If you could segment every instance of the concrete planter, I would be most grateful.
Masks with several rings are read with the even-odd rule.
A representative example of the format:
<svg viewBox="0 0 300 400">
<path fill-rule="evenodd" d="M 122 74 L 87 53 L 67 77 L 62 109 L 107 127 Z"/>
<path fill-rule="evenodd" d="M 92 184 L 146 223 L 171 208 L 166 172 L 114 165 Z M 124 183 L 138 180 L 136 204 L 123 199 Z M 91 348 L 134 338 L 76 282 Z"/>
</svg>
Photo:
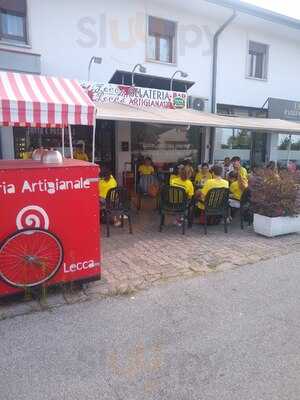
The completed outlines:
<svg viewBox="0 0 300 400">
<path fill-rule="evenodd" d="M 300 215 L 292 217 L 276 217 L 272 218 L 257 214 L 254 214 L 254 231 L 259 234 L 269 237 L 273 237 L 281 235 L 293 233 L 300 232 Z"/>
</svg>

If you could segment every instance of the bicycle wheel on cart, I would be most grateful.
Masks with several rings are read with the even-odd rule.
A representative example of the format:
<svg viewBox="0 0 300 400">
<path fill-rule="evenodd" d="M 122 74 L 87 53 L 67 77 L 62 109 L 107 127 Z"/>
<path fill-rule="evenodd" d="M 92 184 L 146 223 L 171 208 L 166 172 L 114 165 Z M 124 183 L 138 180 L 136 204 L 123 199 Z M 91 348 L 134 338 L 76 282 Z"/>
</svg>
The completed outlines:
<svg viewBox="0 0 300 400">
<path fill-rule="evenodd" d="M 63 248 L 59 239 L 51 232 L 41 229 L 25 229 L 17 232 L 6 239 L 0 248 L 0 277 L 7 283 L 15 287 L 25 288 L 40 285 L 52 278 L 59 269 L 63 261 Z"/>
</svg>

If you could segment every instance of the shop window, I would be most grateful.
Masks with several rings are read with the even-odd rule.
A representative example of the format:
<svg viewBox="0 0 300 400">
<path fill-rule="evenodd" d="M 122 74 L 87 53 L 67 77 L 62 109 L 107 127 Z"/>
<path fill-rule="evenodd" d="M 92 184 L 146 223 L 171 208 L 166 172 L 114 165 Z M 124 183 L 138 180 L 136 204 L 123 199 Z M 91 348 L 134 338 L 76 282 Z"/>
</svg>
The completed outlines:
<svg viewBox="0 0 300 400">
<path fill-rule="evenodd" d="M 257 135 L 255 131 L 236 129 L 218 128 L 220 129 L 216 129 L 216 136 L 214 157 L 216 161 L 222 161 L 226 157 L 239 156 L 243 162 L 244 165 L 249 166 L 250 161 L 253 156 L 253 143 L 254 143 L 256 158 L 259 153 L 261 159 L 265 157 L 265 136 L 263 133 L 263 139 Z M 267 118 L 267 110 L 242 106 L 238 106 L 222 104 L 217 104 L 217 110 L 218 114 L 245 117 Z"/>
<path fill-rule="evenodd" d="M 222 161 L 226 157 L 239 156 L 244 164 L 248 164 L 250 160 L 251 146 L 251 132 L 247 130 L 235 129 L 222 128 L 218 128 L 216 131 L 215 156 L 215 161 Z"/>
<path fill-rule="evenodd" d="M 147 55 L 147 59 L 153 61 L 157 61 L 167 63 L 175 63 L 175 50 L 176 28 L 176 23 L 171 21 L 166 20 L 149 16 L 148 21 L 148 32 Z"/>
<path fill-rule="evenodd" d="M 33 151 L 35 149 L 42 147 L 46 149 L 54 148 L 62 152 L 62 132 L 61 128 L 26 128 L 21 127 L 13 129 L 14 137 L 14 150 L 16 159 L 20 159 L 24 158 L 24 153 Z M 72 135 L 73 147 L 80 145 L 87 154 L 90 160 L 91 159 L 92 147 L 92 130 L 90 127 L 82 126 L 72 126 Z M 70 147 L 69 142 L 68 131 L 66 128 L 64 136 L 65 140 L 64 144 L 66 157 L 70 157 Z"/>
<path fill-rule="evenodd" d="M 246 130 L 234 129 L 223 129 L 222 136 L 222 149 L 250 149 L 251 147 L 251 137 L 250 132 Z"/>
<path fill-rule="evenodd" d="M 26 17 L 27 11 L 26 4 L 26 0 L 2 0 L 0 3 L 0 40 L 4 40 L 6 41 L 27 43 L 27 36 Z"/>
<path fill-rule="evenodd" d="M 192 127 L 189 129 L 186 127 L 177 127 L 165 125 L 154 124 L 132 123 L 131 136 L 131 144 L 132 154 L 135 159 L 139 159 L 145 157 L 150 157 L 155 164 L 162 164 L 166 166 L 166 168 L 181 162 L 186 159 L 191 159 L 196 166 L 200 158 L 200 146 L 202 129 L 199 127 Z"/>
<path fill-rule="evenodd" d="M 269 46 L 267 45 L 251 41 L 249 42 L 248 57 L 248 77 L 258 79 L 267 80 L 268 55 L 269 57 Z"/>
<path fill-rule="evenodd" d="M 295 161 L 299 166 L 300 164 L 300 136 L 298 135 L 279 134 L 278 137 L 278 150 L 277 159 L 281 162 L 286 163 L 287 160 Z"/>
<path fill-rule="evenodd" d="M 41 147 L 48 149 L 53 148 L 57 149 L 61 151 L 62 143 L 61 144 L 62 134 L 61 129 L 47 128 L 26 128 L 20 127 L 18 128 L 14 128 L 13 132 L 14 134 L 14 150 L 16 159 L 22 159 L 25 152 L 30 152 L 35 149 Z M 66 154 L 69 155 L 69 151 L 68 136 L 67 131 L 65 131 L 65 146 Z"/>
<path fill-rule="evenodd" d="M 300 151 L 300 139 L 299 135 L 291 135 L 281 134 L 279 135 L 278 144 L 278 150 L 288 150 L 289 148 L 294 151 Z"/>
</svg>

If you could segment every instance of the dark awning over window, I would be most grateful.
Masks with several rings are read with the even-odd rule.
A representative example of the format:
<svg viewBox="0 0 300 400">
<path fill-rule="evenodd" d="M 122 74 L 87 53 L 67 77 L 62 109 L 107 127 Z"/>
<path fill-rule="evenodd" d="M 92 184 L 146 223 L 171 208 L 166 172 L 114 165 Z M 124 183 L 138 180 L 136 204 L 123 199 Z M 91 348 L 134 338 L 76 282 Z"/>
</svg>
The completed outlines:
<svg viewBox="0 0 300 400">
<path fill-rule="evenodd" d="M 2 9 L 6 11 L 17 13 L 26 14 L 26 0 L 0 0 L 0 9 Z"/>
<path fill-rule="evenodd" d="M 170 90 L 170 85 L 171 79 L 166 77 L 157 76 L 146 74 L 134 73 L 134 81 L 136 86 L 141 87 L 152 88 L 164 90 Z M 115 84 L 132 85 L 132 73 L 128 71 L 116 70 L 109 82 Z M 184 80 L 174 79 L 173 84 L 173 90 L 180 92 L 185 92 L 194 85 L 195 82 L 191 81 Z"/>
</svg>

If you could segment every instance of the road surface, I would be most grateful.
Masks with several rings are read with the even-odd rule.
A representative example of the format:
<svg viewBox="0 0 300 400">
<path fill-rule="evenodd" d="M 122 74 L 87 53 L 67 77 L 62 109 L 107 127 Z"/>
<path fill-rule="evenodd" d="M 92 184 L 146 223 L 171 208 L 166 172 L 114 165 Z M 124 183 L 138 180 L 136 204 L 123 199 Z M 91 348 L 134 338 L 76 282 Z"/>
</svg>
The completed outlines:
<svg viewBox="0 0 300 400">
<path fill-rule="evenodd" d="M 49 312 L 37 313 L 0 322 L 0 400 L 146 400 L 150 399 L 175 400 L 300 400 L 300 253 L 263 263 L 225 272 L 159 286 L 131 297 L 112 298 L 63 307 Z"/>
</svg>

